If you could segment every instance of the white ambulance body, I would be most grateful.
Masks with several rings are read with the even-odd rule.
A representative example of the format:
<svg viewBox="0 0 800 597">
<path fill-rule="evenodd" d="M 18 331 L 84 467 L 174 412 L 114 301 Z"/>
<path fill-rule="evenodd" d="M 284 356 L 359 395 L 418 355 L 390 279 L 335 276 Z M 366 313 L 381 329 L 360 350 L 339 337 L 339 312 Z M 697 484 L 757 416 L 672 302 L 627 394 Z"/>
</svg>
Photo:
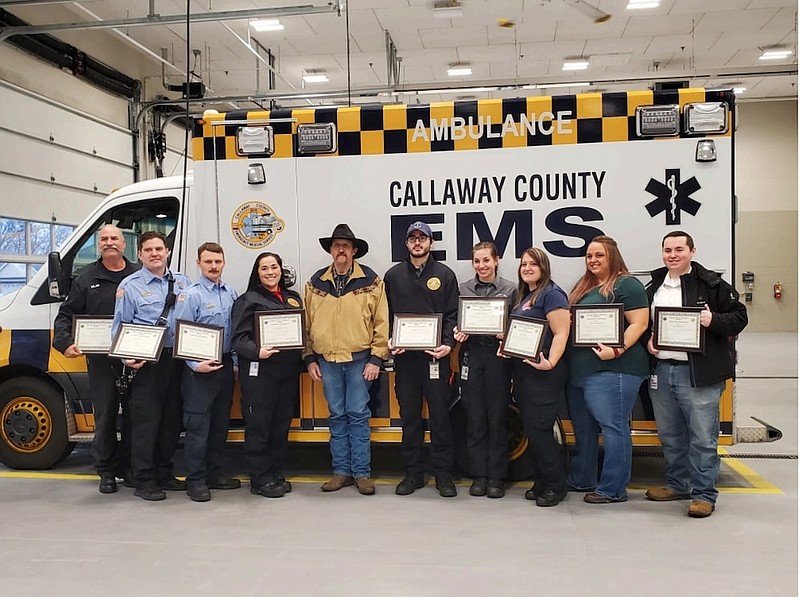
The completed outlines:
<svg viewBox="0 0 800 597">
<path fill-rule="evenodd" d="M 281 254 L 285 266 L 294 269 L 298 291 L 315 271 L 331 263 L 318 241 L 343 221 L 371 246 L 362 261 L 380 274 L 406 256 L 404 237 L 409 223 L 423 219 L 435 231 L 434 256 L 454 269 L 460 281 L 472 276 L 470 249 L 479 240 L 494 240 L 502 256 L 500 274 L 514 281 L 521 251 L 539 245 L 550 254 L 554 279 L 568 291 L 584 270 L 583 255 L 590 238 L 603 233 L 616 239 L 630 270 L 640 275 L 660 265 L 660 239 L 670 230 L 685 230 L 696 238 L 699 261 L 733 279 L 734 192 L 733 187 L 733 93 L 694 89 L 660 93 L 637 92 L 477 101 L 408 106 L 398 105 L 208 114 L 194 124 L 193 176 L 146 181 L 116 191 L 76 230 L 60 252 L 65 272 L 74 277 L 85 263 L 97 258 L 93 236 L 103 223 L 113 222 L 125 231 L 132 257 L 136 235 L 151 228 L 164 231 L 173 247 L 171 267 L 196 279 L 196 247 L 207 241 L 221 242 L 226 254 L 225 280 L 242 292 L 256 256 L 264 250 Z M 50 297 L 45 267 L 26 288 L 0 301 L 0 461 L 16 468 L 44 468 L 64 457 L 74 442 L 91 438 L 93 419 L 83 359 L 67 360 L 49 346 L 52 323 L 62 299 Z M 321 387 L 304 375 L 291 439 L 325 442 L 327 413 Z M 399 441 L 399 414 L 389 372 L 377 384 L 372 404 L 374 441 Z M 721 406 L 722 444 L 736 441 L 731 383 Z M 646 408 L 634 425 L 637 445 L 657 445 L 654 423 Z M 527 440 L 512 428 L 509 454 L 523 475 Z M 231 439 L 242 439 L 238 404 L 232 412 Z"/>
</svg>

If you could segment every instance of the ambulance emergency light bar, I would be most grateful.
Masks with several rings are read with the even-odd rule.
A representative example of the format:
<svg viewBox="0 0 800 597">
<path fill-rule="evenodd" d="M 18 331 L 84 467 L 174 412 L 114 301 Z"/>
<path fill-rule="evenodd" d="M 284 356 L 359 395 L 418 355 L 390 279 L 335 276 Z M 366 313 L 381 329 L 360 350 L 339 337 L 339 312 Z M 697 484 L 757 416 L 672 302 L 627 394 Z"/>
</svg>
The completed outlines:
<svg viewBox="0 0 800 597">
<path fill-rule="evenodd" d="M 728 132 L 729 124 L 729 108 L 726 102 L 697 102 L 686 104 L 683 109 L 683 133 L 689 135 L 724 134 Z M 680 132 L 680 120 L 681 112 L 678 104 L 640 106 L 635 110 L 637 137 L 661 137 L 678 136 Z"/>
</svg>

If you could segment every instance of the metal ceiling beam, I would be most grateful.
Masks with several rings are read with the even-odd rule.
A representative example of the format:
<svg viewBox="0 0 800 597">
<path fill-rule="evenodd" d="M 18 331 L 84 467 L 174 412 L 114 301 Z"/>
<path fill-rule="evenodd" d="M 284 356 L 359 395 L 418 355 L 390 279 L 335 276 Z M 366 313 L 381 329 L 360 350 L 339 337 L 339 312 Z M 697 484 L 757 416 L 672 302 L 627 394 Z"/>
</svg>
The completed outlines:
<svg viewBox="0 0 800 597">
<path fill-rule="evenodd" d="M 226 11 L 176 15 L 164 15 L 152 14 L 146 17 L 86 22 L 59 23 L 40 25 L 9 27 L 0 28 L 0 43 L 15 35 L 28 35 L 46 33 L 57 31 L 95 29 L 108 29 L 112 28 L 177 24 L 188 21 L 193 23 L 202 22 L 212 22 L 243 19 L 328 13 L 333 12 L 340 13 L 340 0 L 324 6 L 304 5 L 234 11 Z"/>
</svg>

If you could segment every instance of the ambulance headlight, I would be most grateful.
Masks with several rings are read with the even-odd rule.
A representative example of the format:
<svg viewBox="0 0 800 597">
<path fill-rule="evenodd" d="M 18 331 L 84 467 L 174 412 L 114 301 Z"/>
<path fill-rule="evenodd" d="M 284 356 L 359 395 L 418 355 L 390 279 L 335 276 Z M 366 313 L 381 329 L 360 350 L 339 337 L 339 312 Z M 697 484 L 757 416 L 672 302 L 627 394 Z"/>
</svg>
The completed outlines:
<svg viewBox="0 0 800 597">
<path fill-rule="evenodd" d="M 704 139 L 697 142 L 695 160 L 698 162 L 712 162 L 717 160 L 717 152 L 715 142 L 709 139 Z"/>
<path fill-rule="evenodd" d="M 251 185 L 262 184 L 266 184 L 266 177 L 264 169 L 262 164 L 258 163 L 252 163 L 248 165 L 247 172 L 247 182 Z"/>
</svg>

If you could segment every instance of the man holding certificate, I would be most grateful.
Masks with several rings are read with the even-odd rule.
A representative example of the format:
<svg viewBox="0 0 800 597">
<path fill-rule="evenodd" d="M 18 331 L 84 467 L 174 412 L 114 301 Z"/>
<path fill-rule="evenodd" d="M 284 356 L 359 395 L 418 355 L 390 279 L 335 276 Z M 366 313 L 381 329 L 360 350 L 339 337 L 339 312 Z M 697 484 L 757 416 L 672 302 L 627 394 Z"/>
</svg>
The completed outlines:
<svg viewBox="0 0 800 597">
<path fill-rule="evenodd" d="M 688 233 L 675 230 L 662 239 L 662 259 L 665 267 L 653 271 L 646 289 L 654 314 L 654 333 L 648 343 L 648 349 L 655 357 L 655 366 L 650 379 L 649 390 L 665 460 L 666 486 L 648 489 L 646 498 L 653 501 L 692 500 L 688 510 L 689 517 L 704 518 L 713 514 L 718 494 L 716 483 L 720 465 L 717 449 L 719 429 L 719 403 L 726 379 L 734 377 L 734 363 L 730 338 L 740 333 L 748 323 L 746 307 L 739 301 L 737 291 L 718 275 L 692 260 L 695 253 L 694 241 Z"/>
<path fill-rule="evenodd" d="M 185 429 L 184 453 L 188 495 L 192 501 L 205 502 L 211 499 L 210 489 L 237 489 L 241 486 L 240 480 L 224 476 L 224 449 L 226 444 L 234 382 L 234 365 L 231 353 L 231 311 L 238 294 L 221 280 L 225 262 L 223 249 L 218 243 L 208 242 L 200 246 L 196 263 L 201 273 L 200 279 L 177 298 L 174 318 L 181 323 L 198 323 L 210 327 L 187 330 L 184 334 L 182 326 L 177 329 L 175 356 L 185 359 L 186 366 L 182 373 L 181 388 L 183 399 L 183 421 Z M 221 351 L 218 339 L 220 332 L 222 336 Z M 202 360 L 190 360 L 189 355 Z"/>
<path fill-rule="evenodd" d="M 443 497 L 454 497 L 458 494 L 452 478 L 455 450 L 449 411 L 450 397 L 450 367 L 448 357 L 455 343 L 454 333 L 458 312 L 458 283 L 452 269 L 430 257 L 434 234 L 429 225 L 418 220 L 407 227 L 406 246 L 410 257 L 388 270 L 385 276 L 390 315 L 394 330 L 390 346 L 395 358 L 395 390 L 400 409 L 402 428 L 401 452 L 405 461 L 406 475 L 394 491 L 399 495 L 408 495 L 425 485 L 423 454 L 424 424 L 422 417 L 422 401 L 424 396 L 428 404 L 431 445 L 430 451 L 438 492 Z M 409 348 L 415 344 L 414 338 L 407 339 L 409 344 L 398 345 L 397 316 L 418 317 L 432 314 L 441 319 L 439 335 L 434 334 L 432 347 L 423 351 Z M 432 329 L 436 318 L 428 317 Z"/>
<path fill-rule="evenodd" d="M 131 452 L 131 467 L 136 488 L 135 495 L 149 501 L 165 500 L 164 490 L 186 490 L 186 483 L 175 478 L 172 471 L 172 457 L 180 434 L 182 413 L 180 389 L 180 376 L 183 363 L 172 358 L 175 294 L 184 291 L 192 282 L 183 274 L 171 272 L 167 266 L 170 252 L 166 245 L 166 238 L 161 232 L 147 231 L 140 235 L 138 243 L 138 256 L 143 268 L 122 281 L 117 291 L 112 336 L 116 337 L 123 323 L 166 329 L 163 348 L 155 361 L 144 360 L 150 348 L 142 339 L 141 356 L 123 359 L 125 366 L 137 372 L 130 382 L 130 404 L 132 437 Z M 127 347 L 135 351 L 136 345 Z"/>
<path fill-rule="evenodd" d="M 85 268 L 72 284 L 67 298 L 60 308 L 54 323 L 53 347 L 69 358 L 76 358 L 86 353 L 89 381 L 95 420 L 95 433 L 93 443 L 93 454 L 95 467 L 100 478 L 99 491 L 104 494 L 117 492 L 116 477 L 125 478 L 129 477 L 130 457 L 130 439 L 128 405 L 123 403 L 123 425 L 121 442 L 117 442 L 117 417 L 120 407 L 121 396 L 116 387 L 116 380 L 120 377 L 122 365 L 118 359 L 110 358 L 101 352 L 107 352 L 111 341 L 110 320 L 83 320 L 83 324 L 96 327 L 105 338 L 105 347 L 84 342 L 82 337 L 77 338 L 76 317 L 81 315 L 111 317 L 114 312 L 115 295 L 120 281 L 138 270 L 138 265 L 131 264 L 124 256 L 125 242 L 123 234 L 116 226 L 109 224 L 104 226 L 96 233 L 100 259 Z"/>
<path fill-rule="evenodd" d="M 375 487 L 371 474 L 369 387 L 378 377 L 382 361 L 388 357 L 388 309 L 383 280 L 371 269 L 354 259 L 365 255 L 369 247 L 365 240 L 357 238 L 347 224 L 338 224 L 330 236 L 318 239 L 322 248 L 333 257 L 331 265 L 316 272 L 306 284 L 304 301 L 306 306 L 308 338 L 305 360 L 309 374 L 314 381 L 321 381 L 329 410 L 330 445 L 334 477 L 322 485 L 322 491 L 331 492 L 354 484 L 361 495 L 375 494 Z"/>
</svg>

